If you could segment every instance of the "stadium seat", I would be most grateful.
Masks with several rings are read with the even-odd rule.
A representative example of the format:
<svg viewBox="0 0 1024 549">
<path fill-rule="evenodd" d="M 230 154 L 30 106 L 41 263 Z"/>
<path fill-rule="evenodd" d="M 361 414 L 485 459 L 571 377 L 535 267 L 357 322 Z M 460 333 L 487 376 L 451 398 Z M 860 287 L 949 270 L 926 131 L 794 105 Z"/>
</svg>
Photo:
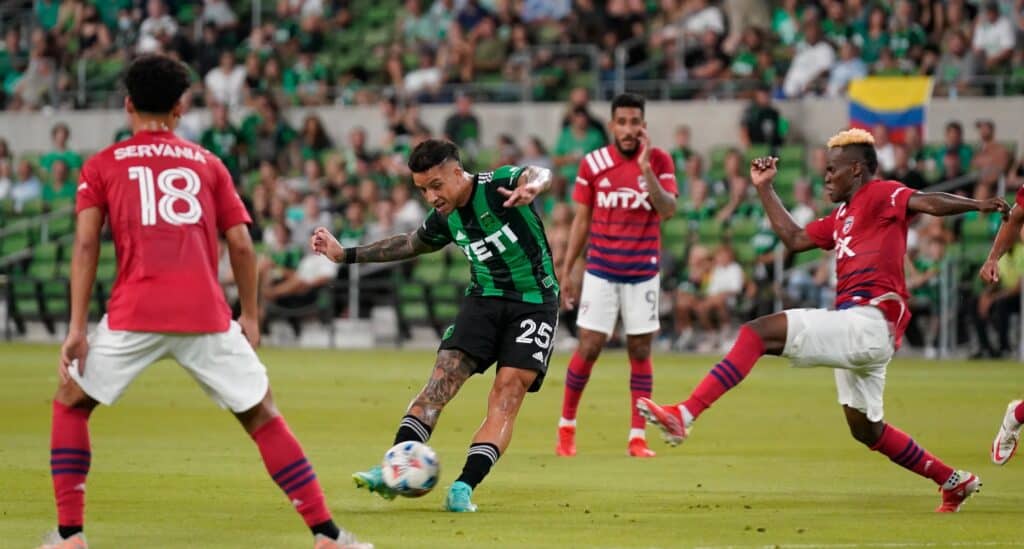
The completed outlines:
<svg viewBox="0 0 1024 549">
<path fill-rule="evenodd" d="M 669 219 L 662 224 L 662 246 L 673 249 L 680 248 L 685 244 L 686 237 L 689 231 L 687 220 L 683 217 L 678 215 Z"/>
<path fill-rule="evenodd" d="M 700 243 L 713 246 L 721 243 L 722 237 L 723 227 L 721 223 L 713 219 L 701 221 L 698 226 L 698 238 Z"/>
<path fill-rule="evenodd" d="M 437 328 L 431 316 L 427 288 L 424 284 L 400 280 L 396 285 L 397 289 L 395 295 L 396 313 L 399 326 L 399 332 L 404 337 L 408 337 L 412 326 L 428 326 L 436 330 Z"/>
<path fill-rule="evenodd" d="M 749 244 L 752 239 L 759 229 L 760 221 L 756 219 L 748 218 L 740 218 L 734 220 L 730 226 L 730 231 L 733 243 L 736 247 L 744 243 Z"/>
<path fill-rule="evenodd" d="M 446 266 L 446 254 L 441 253 L 422 254 L 418 259 L 413 272 L 413 279 L 419 282 L 427 284 L 435 284 L 439 283 L 445 278 Z"/>
<path fill-rule="evenodd" d="M 30 321 L 39 321 L 43 319 L 38 290 L 38 283 L 30 278 L 21 276 L 11 277 L 8 283 L 7 301 L 11 317 L 19 333 L 25 333 L 25 322 Z"/>
<path fill-rule="evenodd" d="M 784 145 L 778 149 L 779 165 L 780 168 L 791 168 L 802 172 L 806 166 L 806 162 L 805 149 L 803 145 Z"/>
<path fill-rule="evenodd" d="M 60 246 L 55 243 L 47 243 L 36 246 L 32 250 L 32 254 L 28 272 L 29 276 L 38 280 L 49 280 L 56 276 L 60 252 Z"/>
<path fill-rule="evenodd" d="M 430 302 L 432 319 L 439 334 L 443 334 L 444 329 L 451 323 L 452 323 L 457 315 L 462 296 L 462 292 L 458 285 L 451 283 L 441 283 L 430 287 Z"/>
</svg>

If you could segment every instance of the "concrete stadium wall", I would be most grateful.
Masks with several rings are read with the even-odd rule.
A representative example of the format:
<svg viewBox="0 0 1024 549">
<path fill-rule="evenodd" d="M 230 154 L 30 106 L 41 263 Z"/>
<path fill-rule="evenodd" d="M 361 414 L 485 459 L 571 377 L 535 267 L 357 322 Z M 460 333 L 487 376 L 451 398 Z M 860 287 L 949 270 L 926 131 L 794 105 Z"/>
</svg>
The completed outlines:
<svg viewBox="0 0 1024 549">
<path fill-rule="evenodd" d="M 0 113 L 0 137 L 6 139 L 14 152 L 45 151 L 50 148 L 49 130 L 58 120 L 68 123 L 72 130 L 71 147 L 82 150 L 97 150 L 107 146 L 118 128 L 125 124 L 127 118 L 121 110 L 41 113 Z M 648 105 L 647 117 L 653 142 L 663 147 L 671 146 L 675 126 L 687 123 L 692 129 L 694 147 L 703 152 L 717 145 L 736 143 L 738 122 L 746 103 L 739 101 L 712 101 L 708 102 L 653 102 Z M 956 100 L 936 99 L 931 102 L 927 116 L 926 141 L 941 141 L 944 124 L 951 119 L 964 123 L 967 141 L 978 140 L 972 121 L 983 116 L 996 121 L 998 139 L 1024 142 L 1024 97 L 1004 98 L 963 98 Z M 493 146 L 499 133 L 508 133 L 521 138 L 535 133 L 551 146 L 557 138 L 564 105 L 522 103 L 518 104 L 479 104 L 474 108 L 481 119 L 485 146 Z M 791 132 L 809 143 L 821 143 L 847 123 L 847 106 L 844 100 L 813 99 L 779 103 L 779 108 L 791 122 Z M 322 117 L 329 132 L 336 142 L 344 144 L 347 131 L 357 125 L 367 128 L 372 143 L 379 143 L 387 128 L 376 107 L 352 107 L 330 106 L 312 109 Z M 453 110 L 450 105 L 426 105 L 421 108 L 423 120 L 436 132 L 440 132 L 445 118 Z M 301 109 L 288 110 L 287 116 L 297 127 L 307 111 Z M 607 117 L 608 103 L 595 103 L 593 110 L 598 116 Z M 203 119 L 207 119 L 206 111 L 197 111 Z"/>
</svg>

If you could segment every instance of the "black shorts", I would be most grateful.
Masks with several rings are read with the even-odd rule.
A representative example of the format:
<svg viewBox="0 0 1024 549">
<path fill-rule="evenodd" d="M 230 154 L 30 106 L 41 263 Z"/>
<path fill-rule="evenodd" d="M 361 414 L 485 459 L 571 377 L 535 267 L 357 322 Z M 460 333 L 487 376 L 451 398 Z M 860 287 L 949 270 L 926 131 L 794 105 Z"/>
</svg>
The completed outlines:
<svg viewBox="0 0 1024 549">
<path fill-rule="evenodd" d="M 469 296 L 465 299 L 453 324 L 445 331 L 439 350 L 462 350 L 478 364 L 475 373 L 484 373 L 495 361 L 500 367 L 513 367 L 539 372 L 528 392 L 539 391 L 545 377 L 553 345 L 558 316 L 558 304 L 532 304 L 498 298 Z"/>
</svg>

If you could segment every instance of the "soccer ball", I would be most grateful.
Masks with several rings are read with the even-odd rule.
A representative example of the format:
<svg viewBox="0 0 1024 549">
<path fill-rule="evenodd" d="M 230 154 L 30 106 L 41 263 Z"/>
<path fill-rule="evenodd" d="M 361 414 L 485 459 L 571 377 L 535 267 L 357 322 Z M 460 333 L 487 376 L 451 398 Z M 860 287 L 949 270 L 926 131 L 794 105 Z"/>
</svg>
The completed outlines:
<svg viewBox="0 0 1024 549">
<path fill-rule="evenodd" d="M 418 442 L 408 441 L 396 445 L 385 453 L 382 463 L 383 481 L 400 495 L 407 497 L 420 497 L 431 491 L 436 485 L 439 479 L 440 469 L 440 464 L 436 454 L 433 449 L 426 445 Z"/>
</svg>

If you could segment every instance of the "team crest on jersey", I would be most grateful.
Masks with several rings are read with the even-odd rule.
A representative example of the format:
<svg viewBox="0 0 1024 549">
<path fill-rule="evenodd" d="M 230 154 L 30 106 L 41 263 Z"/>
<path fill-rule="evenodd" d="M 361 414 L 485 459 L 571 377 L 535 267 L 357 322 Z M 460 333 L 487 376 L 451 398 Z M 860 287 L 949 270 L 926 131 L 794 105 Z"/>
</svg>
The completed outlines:
<svg viewBox="0 0 1024 549">
<path fill-rule="evenodd" d="M 638 178 L 637 182 L 638 188 L 642 190 L 646 190 L 647 186 L 647 182 L 645 176 L 641 174 Z"/>
<path fill-rule="evenodd" d="M 848 216 L 844 221 L 842 232 L 846 236 L 852 229 L 854 222 L 855 216 Z"/>
</svg>

